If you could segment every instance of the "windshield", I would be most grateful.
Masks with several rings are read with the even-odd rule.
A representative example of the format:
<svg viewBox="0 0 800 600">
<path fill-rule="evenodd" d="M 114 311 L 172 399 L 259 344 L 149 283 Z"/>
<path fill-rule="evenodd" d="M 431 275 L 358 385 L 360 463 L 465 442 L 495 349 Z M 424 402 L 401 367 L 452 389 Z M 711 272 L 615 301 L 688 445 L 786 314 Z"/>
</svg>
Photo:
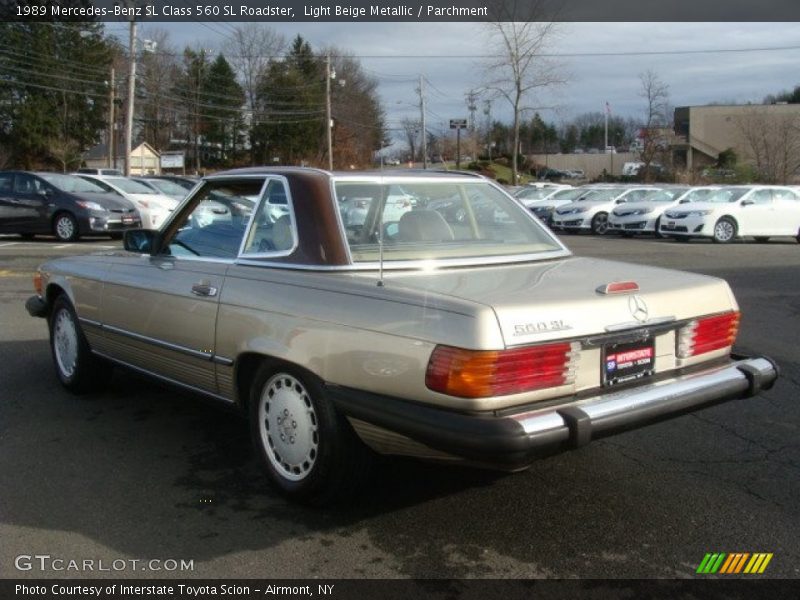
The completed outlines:
<svg viewBox="0 0 800 600">
<path fill-rule="evenodd" d="M 106 181 L 127 193 L 138 194 L 157 194 L 155 190 L 140 182 L 125 178 L 110 178 Z"/>
<path fill-rule="evenodd" d="M 552 199 L 565 200 L 574 200 L 578 198 L 586 192 L 578 187 L 577 189 L 569 189 L 561 190 L 555 193 L 552 197 Z"/>
<path fill-rule="evenodd" d="M 726 188 L 722 189 L 716 190 L 711 194 L 704 200 L 705 202 L 726 203 L 735 202 L 751 190 L 748 188 Z"/>
<path fill-rule="evenodd" d="M 76 176 L 50 173 L 41 173 L 40 176 L 49 183 L 58 189 L 62 191 L 74 193 L 104 193 L 104 190 L 99 186 Z"/>
<path fill-rule="evenodd" d="M 146 181 L 161 192 L 168 195 L 184 197 L 187 193 L 186 189 L 168 180 L 151 179 Z"/>
<path fill-rule="evenodd" d="M 378 262 L 383 243 L 383 261 L 458 259 L 541 253 L 563 250 L 558 244 L 522 206 L 489 183 L 481 181 L 444 181 L 389 183 L 374 181 L 336 181 L 335 188 L 337 201 L 354 262 Z"/>
<path fill-rule="evenodd" d="M 611 188 L 607 189 L 596 189 L 590 191 L 578 199 L 579 201 L 602 202 L 612 200 L 621 194 L 623 190 L 616 188 Z"/>
<path fill-rule="evenodd" d="M 514 196 L 520 199 L 536 200 L 545 198 L 554 193 L 554 188 L 528 188 L 519 191 Z"/>
<path fill-rule="evenodd" d="M 686 192 L 686 188 L 669 188 L 667 189 L 655 190 L 647 192 L 641 200 L 648 202 L 671 202 Z"/>
<path fill-rule="evenodd" d="M 681 203 L 698 202 L 706 202 L 710 196 L 719 191 L 719 188 L 697 188 L 691 190 L 681 198 Z"/>
</svg>

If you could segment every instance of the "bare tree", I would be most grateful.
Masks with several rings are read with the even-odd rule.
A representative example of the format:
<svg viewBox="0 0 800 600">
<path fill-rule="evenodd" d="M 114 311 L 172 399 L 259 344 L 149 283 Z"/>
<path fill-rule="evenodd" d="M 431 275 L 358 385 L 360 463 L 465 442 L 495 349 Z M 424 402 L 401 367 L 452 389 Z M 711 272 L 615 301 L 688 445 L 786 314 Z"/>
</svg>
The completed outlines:
<svg viewBox="0 0 800 600">
<path fill-rule="evenodd" d="M 529 110 L 541 110 L 546 107 L 526 105 L 530 101 L 535 101 L 534 94 L 564 83 L 565 79 L 558 62 L 547 56 L 550 44 L 554 41 L 557 31 L 557 23 L 540 21 L 545 13 L 543 0 L 506 0 L 495 7 L 497 20 L 486 24 L 489 35 L 491 54 L 498 56 L 486 65 L 487 82 L 485 86 L 491 97 L 504 98 L 513 108 L 512 184 L 518 184 L 518 162 L 521 114 Z"/>
<path fill-rule="evenodd" d="M 640 135 L 642 143 L 641 158 L 645 181 L 649 181 L 652 177 L 652 166 L 658 156 L 665 153 L 669 144 L 665 134 L 669 121 L 669 89 L 667 84 L 662 81 L 654 71 L 649 70 L 639 75 L 641 85 L 639 95 L 645 102 L 645 119 Z"/>
<path fill-rule="evenodd" d="M 746 146 L 757 170 L 759 179 L 766 183 L 789 183 L 800 171 L 800 118 L 794 114 L 778 114 L 767 112 L 763 106 L 755 106 L 736 119 L 736 125 L 744 140 Z"/>
<path fill-rule="evenodd" d="M 410 150 L 411 161 L 414 161 L 416 157 L 416 144 L 417 136 L 421 128 L 420 121 L 412 118 L 404 117 L 401 122 L 401 126 Z"/>
<path fill-rule="evenodd" d="M 245 95 L 246 107 L 252 122 L 259 122 L 258 90 L 260 82 L 266 77 L 270 61 L 276 59 L 283 54 L 286 45 L 285 38 L 280 34 L 260 23 L 248 23 L 236 27 L 230 41 L 224 46 L 224 53 L 236 72 Z M 251 162 L 255 162 L 255 156 L 251 150 Z M 252 138 L 250 145 L 252 150 L 253 145 Z"/>
<path fill-rule="evenodd" d="M 144 140 L 151 144 L 156 150 L 162 151 L 168 148 L 177 126 L 177 108 L 174 87 L 180 75 L 180 65 L 175 48 L 170 44 L 168 32 L 160 28 L 147 31 L 147 37 L 156 51 L 143 53 L 140 68 L 142 87 L 145 97 L 141 102 L 137 100 L 136 108 L 141 114 L 143 121 L 143 129 Z"/>
</svg>

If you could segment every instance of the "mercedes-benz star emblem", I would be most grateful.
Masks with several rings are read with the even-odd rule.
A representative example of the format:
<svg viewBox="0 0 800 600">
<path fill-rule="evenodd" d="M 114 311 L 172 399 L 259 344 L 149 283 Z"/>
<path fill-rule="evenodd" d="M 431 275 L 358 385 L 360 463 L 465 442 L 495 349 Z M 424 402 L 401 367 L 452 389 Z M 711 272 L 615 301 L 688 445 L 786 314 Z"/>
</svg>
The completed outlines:
<svg viewBox="0 0 800 600">
<path fill-rule="evenodd" d="M 649 313 L 647 305 L 641 296 L 634 295 L 629 298 L 628 303 L 630 312 L 635 319 L 640 322 L 647 322 Z"/>
</svg>

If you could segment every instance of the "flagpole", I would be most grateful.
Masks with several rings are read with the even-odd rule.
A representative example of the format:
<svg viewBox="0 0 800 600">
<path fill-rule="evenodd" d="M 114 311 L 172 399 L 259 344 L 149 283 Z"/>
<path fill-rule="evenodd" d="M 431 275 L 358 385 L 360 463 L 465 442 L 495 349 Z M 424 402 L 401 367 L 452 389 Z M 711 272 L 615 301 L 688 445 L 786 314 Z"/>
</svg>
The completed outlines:
<svg viewBox="0 0 800 600">
<path fill-rule="evenodd" d="M 608 123 L 609 105 L 606 100 L 604 113 L 605 117 L 604 138 L 604 152 L 608 152 Z"/>
</svg>

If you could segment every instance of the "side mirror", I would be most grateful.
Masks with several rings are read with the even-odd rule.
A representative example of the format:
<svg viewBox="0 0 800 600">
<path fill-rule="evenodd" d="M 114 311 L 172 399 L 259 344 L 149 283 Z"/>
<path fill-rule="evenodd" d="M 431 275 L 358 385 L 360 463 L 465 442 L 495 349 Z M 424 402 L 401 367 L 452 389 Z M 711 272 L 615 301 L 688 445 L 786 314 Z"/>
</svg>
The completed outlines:
<svg viewBox="0 0 800 600">
<path fill-rule="evenodd" d="M 690 203 L 690 200 L 688 199 L 683 199 L 679 201 L 679 204 L 686 204 Z"/>
<path fill-rule="evenodd" d="M 158 232 L 153 230 L 137 229 L 132 229 L 124 231 L 123 240 L 123 244 L 126 251 L 142 254 L 153 254 L 157 248 L 157 238 Z"/>
<path fill-rule="evenodd" d="M 755 201 L 752 199 L 746 199 L 741 202 L 742 207 L 743 206 L 746 206 L 755 204 Z"/>
<path fill-rule="evenodd" d="M 619 199 L 614 203 L 619 204 L 626 203 L 627 201 L 626 199 L 622 198 L 623 199 Z"/>
</svg>

